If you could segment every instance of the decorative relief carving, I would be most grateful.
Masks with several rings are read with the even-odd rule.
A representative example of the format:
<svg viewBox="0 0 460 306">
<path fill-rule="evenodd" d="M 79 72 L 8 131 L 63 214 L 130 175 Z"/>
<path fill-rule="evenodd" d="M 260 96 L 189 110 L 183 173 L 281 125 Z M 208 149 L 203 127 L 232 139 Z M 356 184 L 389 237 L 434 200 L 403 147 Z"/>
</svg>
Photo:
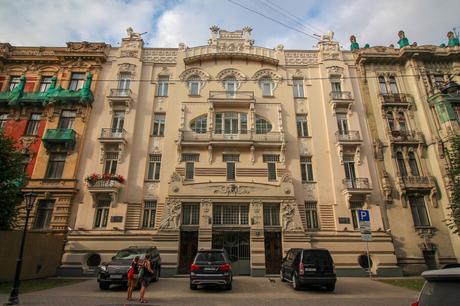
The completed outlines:
<svg viewBox="0 0 460 306">
<path fill-rule="evenodd" d="M 165 205 L 165 209 L 163 213 L 163 217 L 160 223 L 160 224 L 159 228 L 163 230 L 175 230 L 179 229 L 179 224 L 181 212 L 181 201 L 178 199 L 168 199 Z"/>
<path fill-rule="evenodd" d="M 35 136 L 24 136 L 19 139 L 19 142 L 21 145 L 20 153 L 25 154 L 29 153 L 30 149 L 31 148 L 29 147 L 37 141 L 37 137 Z"/>
<path fill-rule="evenodd" d="M 210 225 L 212 222 L 212 203 L 211 199 L 202 199 L 200 205 L 200 209 L 201 217 L 203 222 L 201 223 L 200 227 L 203 225 Z"/>
<path fill-rule="evenodd" d="M 285 200 L 281 202 L 281 207 L 282 227 L 283 231 L 302 231 L 302 229 L 300 217 L 295 200 Z"/>
<path fill-rule="evenodd" d="M 251 201 L 250 205 L 251 219 L 251 225 L 262 225 L 262 221 L 263 219 L 262 215 L 263 209 L 263 203 L 260 201 Z"/>
<path fill-rule="evenodd" d="M 195 68 L 191 68 L 182 72 L 179 76 L 180 79 L 182 80 L 186 80 L 195 75 L 199 76 L 202 81 L 205 81 L 210 79 L 210 75 L 206 72 L 200 69 Z"/>
<path fill-rule="evenodd" d="M 137 58 L 138 56 L 138 51 L 136 50 L 122 50 L 120 54 L 120 57 L 126 57 Z"/>
<path fill-rule="evenodd" d="M 329 74 L 338 74 L 342 75 L 343 73 L 344 68 L 337 66 L 330 66 L 332 67 L 327 67 L 326 69 Z"/>
<path fill-rule="evenodd" d="M 141 60 L 144 62 L 167 63 L 174 64 L 177 62 L 177 50 L 144 50 L 143 53 Z"/>
<path fill-rule="evenodd" d="M 170 183 L 175 182 L 182 182 L 182 178 L 177 172 L 173 172 L 170 177 L 170 181 L 169 181 Z"/>
<path fill-rule="evenodd" d="M 223 80 L 229 77 L 233 77 L 238 81 L 243 81 L 247 79 L 247 77 L 242 73 L 236 69 L 230 68 L 228 68 L 221 71 L 216 75 L 216 79 L 221 80 Z M 238 82 L 238 87 L 240 84 L 240 82 Z"/>
<path fill-rule="evenodd" d="M 84 41 L 82 42 L 68 42 L 67 45 L 67 49 L 73 51 L 104 51 L 107 46 L 107 44 L 103 43 L 92 43 Z M 40 55 L 54 55 L 54 51 L 44 51 L 40 53 L 42 54 Z M 45 54 L 46 52 L 50 54 Z M 41 54 L 36 54 L 39 55 Z"/>
<path fill-rule="evenodd" d="M 285 52 L 286 62 L 287 65 L 303 65 L 314 64 L 318 63 L 318 55 L 317 53 L 305 52 Z"/>
<path fill-rule="evenodd" d="M 224 194 L 228 196 L 230 195 L 237 196 L 235 195 L 249 194 L 251 189 L 255 189 L 254 187 L 244 186 L 239 185 L 235 184 L 231 184 L 227 185 L 215 185 L 210 187 L 215 188 L 214 191 L 215 194 Z"/>
<path fill-rule="evenodd" d="M 136 68 L 136 65 L 128 63 L 122 63 L 124 64 L 119 64 L 119 72 L 125 72 L 134 73 Z"/>
</svg>

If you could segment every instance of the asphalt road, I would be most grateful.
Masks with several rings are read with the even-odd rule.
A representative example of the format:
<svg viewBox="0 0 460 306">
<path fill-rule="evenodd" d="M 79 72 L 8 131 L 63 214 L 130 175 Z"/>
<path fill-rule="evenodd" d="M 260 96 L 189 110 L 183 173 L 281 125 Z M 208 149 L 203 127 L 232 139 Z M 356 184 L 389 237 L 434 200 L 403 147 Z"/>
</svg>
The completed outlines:
<svg viewBox="0 0 460 306">
<path fill-rule="evenodd" d="M 248 305 L 280 305 L 284 306 L 295 305 L 319 305 L 324 306 L 331 305 L 336 306 L 343 305 L 358 306 L 362 305 L 381 306 L 409 306 L 417 297 L 416 291 L 401 288 L 364 278 L 339 278 L 334 293 L 325 292 L 321 290 L 309 290 L 295 291 L 291 288 L 289 283 L 283 283 L 277 278 L 265 278 L 235 277 L 232 292 L 217 288 L 200 289 L 196 291 L 189 290 L 189 280 L 185 278 L 164 278 L 148 287 L 146 295 L 147 304 L 141 304 L 137 302 L 127 302 L 125 288 L 113 287 L 107 291 L 100 291 L 97 284 L 96 280 L 90 280 L 68 286 L 25 294 L 21 296 L 20 305 L 47 306 L 99 306 L 152 305 L 198 305 L 202 306 L 211 305 L 235 305 L 239 306 Z M 7 295 L 0 295 L 1 304 L 7 300 Z M 134 297 L 138 297 L 139 291 L 134 291 Z"/>
</svg>

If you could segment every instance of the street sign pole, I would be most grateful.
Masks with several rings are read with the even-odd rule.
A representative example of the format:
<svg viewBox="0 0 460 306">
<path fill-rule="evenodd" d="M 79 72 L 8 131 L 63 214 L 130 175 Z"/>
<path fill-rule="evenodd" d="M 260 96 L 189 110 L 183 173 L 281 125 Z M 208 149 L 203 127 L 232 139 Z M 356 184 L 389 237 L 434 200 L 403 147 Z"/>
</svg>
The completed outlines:
<svg viewBox="0 0 460 306">
<path fill-rule="evenodd" d="M 370 279 L 372 280 L 372 274 L 370 260 L 370 256 L 369 252 L 368 241 L 366 241 L 366 251 L 367 255 L 368 269 Z"/>
<path fill-rule="evenodd" d="M 370 214 L 368 210 L 358 210 L 358 214 L 359 224 L 360 229 L 362 238 L 366 243 L 366 252 L 368 267 L 368 271 L 370 279 L 372 279 L 371 263 L 369 251 L 369 247 L 368 242 L 372 240 L 372 233 L 370 223 Z"/>
</svg>

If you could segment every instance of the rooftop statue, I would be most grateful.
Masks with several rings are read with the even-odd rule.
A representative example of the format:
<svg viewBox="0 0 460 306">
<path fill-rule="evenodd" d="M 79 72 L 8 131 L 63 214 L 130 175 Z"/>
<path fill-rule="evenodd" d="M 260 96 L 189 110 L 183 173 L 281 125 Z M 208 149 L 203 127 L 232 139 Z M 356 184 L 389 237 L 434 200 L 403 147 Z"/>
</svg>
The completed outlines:
<svg viewBox="0 0 460 306">
<path fill-rule="evenodd" d="M 447 46 L 450 47 L 456 46 L 460 46 L 460 43 L 458 37 L 455 37 L 454 33 L 451 31 L 447 32 L 448 42 Z"/>
<path fill-rule="evenodd" d="M 331 41 L 333 40 L 334 32 L 330 31 L 328 32 L 323 35 L 321 35 L 321 41 Z"/>
<path fill-rule="evenodd" d="M 358 49 L 359 49 L 359 45 L 356 41 L 356 39 L 355 35 L 351 35 L 350 38 L 351 45 L 350 48 L 351 51 Z"/>
<path fill-rule="evenodd" d="M 147 33 L 147 32 L 142 33 L 134 32 L 133 28 L 131 27 L 130 27 L 126 29 L 128 36 L 129 39 L 141 39 L 141 36 Z"/>
<path fill-rule="evenodd" d="M 402 30 L 398 32 L 398 35 L 400 39 L 399 39 L 398 43 L 400 48 L 402 48 L 409 45 L 409 41 L 405 36 L 404 30 L 403 32 Z"/>
</svg>

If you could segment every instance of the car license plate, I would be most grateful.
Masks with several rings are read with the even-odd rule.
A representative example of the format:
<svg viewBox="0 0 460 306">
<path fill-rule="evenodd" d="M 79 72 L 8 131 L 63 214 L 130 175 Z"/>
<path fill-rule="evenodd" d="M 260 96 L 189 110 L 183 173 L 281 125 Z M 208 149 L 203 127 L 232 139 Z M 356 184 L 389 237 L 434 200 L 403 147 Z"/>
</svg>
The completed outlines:
<svg viewBox="0 0 460 306">
<path fill-rule="evenodd" d="M 110 278 L 113 279 L 122 279 L 122 275 L 111 275 Z"/>
<path fill-rule="evenodd" d="M 312 272 L 316 271 L 316 268 L 305 268 L 304 271 L 308 272 Z"/>
<path fill-rule="evenodd" d="M 207 271 L 215 271 L 215 268 L 211 267 L 205 267 L 204 270 Z"/>
</svg>

